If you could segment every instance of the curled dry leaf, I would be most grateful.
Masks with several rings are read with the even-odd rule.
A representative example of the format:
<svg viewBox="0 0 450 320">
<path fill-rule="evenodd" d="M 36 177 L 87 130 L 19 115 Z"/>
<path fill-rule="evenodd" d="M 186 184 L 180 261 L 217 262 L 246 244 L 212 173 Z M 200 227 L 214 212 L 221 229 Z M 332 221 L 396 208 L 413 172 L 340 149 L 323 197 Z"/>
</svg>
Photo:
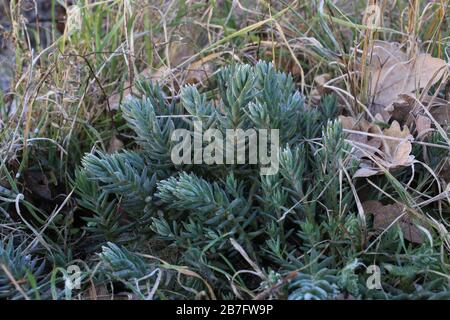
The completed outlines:
<svg viewBox="0 0 450 320">
<path fill-rule="evenodd" d="M 397 225 L 402 229 L 404 238 L 411 242 L 418 243 L 423 243 L 424 239 L 424 234 L 420 229 L 413 221 L 405 206 L 399 203 L 388 205 L 383 205 L 378 201 L 371 200 L 363 203 L 363 208 L 366 213 L 370 213 L 374 215 L 373 226 L 375 230 L 383 231 L 392 226 Z M 422 225 L 421 228 L 425 228 Z"/>
<path fill-rule="evenodd" d="M 363 119 L 359 121 L 351 117 L 339 116 L 341 122 L 344 129 L 352 131 L 358 131 L 359 133 L 350 132 L 346 138 L 351 141 L 357 145 L 354 151 L 354 156 L 360 159 L 368 154 L 372 155 L 380 149 L 381 145 L 381 138 L 373 137 L 366 134 L 381 134 L 381 130 L 378 126 L 367 121 Z"/>
<path fill-rule="evenodd" d="M 424 112 L 424 108 L 427 109 L 433 118 L 433 122 L 435 121 L 442 126 L 447 127 L 450 125 L 450 103 L 444 99 L 427 95 L 420 98 L 420 103 L 414 96 L 405 94 L 399 94 L 400 100 L 385 109 L 391 114 L 391 119 L 396 120 L 409 126 L 417 115 L 421 114 L 429 118 L 428 114 Z"/>
<path fill-rule="evenodd" d="M 444 74 L 448 68 L 447 63 L 443 60 L 438 58 L 434 58 L 430 55 L 425 53 L 421 53 L 409 59 L 399 44 L 380 41 L 375 41 L 371 54 L 371 58 L 368 69 L 370 74 L 370 87 L 372 106 L 372 110 L 389 107 L 398 100 L 399 94 L 408 94 L 425 87 L 437 83 Z"/>
<path fill-rule="evenodd" d="M 393 170 L 405 166 L 410 166 L 414 160 L 414 156 L 410 154 L 412 150 L 412 145 L 410 141 L 412 138 L 406 125 L 402 131 L 399 124 L 396 120 L 395 120 L 391 125 L 391 127 L 383 130 L 383 135 L 387 138 L 382 138 L 382 143 L 380 148 L 380 152 L 373 156 L 375 163 L 372 160 L 370 164 L 374 165 L 371 170 L 378 171 L 377 173 L 383 172 L 382 167 L 388 170 Z M 358 177 L 358 170 L 354 175 Z"/>
<path fill-rule="evenodd" d="M 367 177 L 382 173 L 383 169 L 392 170 L 404 166 L 408 166 L 412 164 L 414 160 L 414 156 L 410 154 L 412 149 L 412 145 L 410 141 L 412 137 L 409 130 L 406 126 L 402 129 L 397 121 L 394 121 L 389 128 L 383 130 L 375 124 L 362 120 L 358 123 L 352 117 L 340 117 L 344 129 L 350 132 L 348 139 L 354 147 L 353 154 L 356 158 L 361 159 L 360 167 L 355 173 L 354 177 Z"/>
</svg>

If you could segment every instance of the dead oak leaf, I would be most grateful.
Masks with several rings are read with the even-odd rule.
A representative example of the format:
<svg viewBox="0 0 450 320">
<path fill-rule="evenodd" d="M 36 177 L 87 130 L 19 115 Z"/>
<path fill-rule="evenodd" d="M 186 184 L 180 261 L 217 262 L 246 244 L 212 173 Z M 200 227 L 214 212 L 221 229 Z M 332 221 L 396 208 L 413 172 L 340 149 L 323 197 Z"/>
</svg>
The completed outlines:
<svg viewBox="0 0 450 320">
<path fill-rule="evenodd" d="M 439 105 L 432 106 L 430 112 L 435 121 L 441 125 L 441 126 L 450 127 L 450 103 L 446 102 L 448 103 L 443 103 Z"/>
<path fill-rule="evenodd" d="M 421 97 L 418 99 L 411 94 L 399 94 L 399 100 L 395 102 L 390 106 L 385 109 L 391 116 L 391 119 L 396 120 L 409 126 L 412 124 L 419 114 L 425 116 L 431 120 L 428 114 L 424 111 L 425 107 L 429 112 L 433 119 L 432 123 L 436 122 L 443 127 L 448 127 L 450 124 L 450 103 L 446 100 L 438 97 L 426 95 Z"/>
<path fill-rule="evenodd" d="M 387 137 L 396 138 L 394 139 L 383 139 L 383 143 L 381 149 L 383 151 L 387 154 L 393 159 L 398 159 L 397 151 L 404 148 L 400 148 L 399 149 L 400 145 L 404 145 L 404 142 L 409 142 L 409 146 L 411 144 L 407 139 L 412 139 L 412 135 L 410 134 L 409 129 L 405 126 L 401 129 L 400 125 L 397 121 L 393 121 L 390 127 L 383 130 L 383 135 Z M 402 141 L 396 140 L 398 139 L 402 139 Z"/>
<path fill-rule="evenodd" d="M 362 161 L 359 169 L 355 172 L 354 177 L 367 177 L 384 172 L 383 168 L 387 170 L 393 170 L 405 166 L 410 166 L 414 161 L 414 157 L 411 153 L 412 149 L 412 143 L 411 145 L 412 136 L 406 126 L 402 129 L 397 121 L 394 121 L 389 128 L 383 130 L 382 135 L 380 135 L 381 144 L 378 151 L 374 153 L 365 153 L 364 157 L 367 158 Z"/>
<path fill-rule="evenodd" d="M 437 58 L 425 53 L 420 53 L 408 60 L 407 54 L 402 51 L 400 46 L 396 44 L 379 41 L 375 41 L 371 54 L 371 60 L 368 67 L 370 75 L 370 87 L 373 104 L 387 107 L 398 100 L 398 94 L 407 94 L 436 83 L 440 79 L 447 69 L 447 64 L 444 60 Z"/>
<path fill-rule="evenodd" d="M 396 225 L 399 226 L 402 231 L 404 238 L 411 242 L 418 243 L 423 243 L 424 239 L 424 234 L 420 229 L 413 221 L 407 211 L 405 206 L 399 203 L 388 205 L 382 205 L 379 201 L 371 200 L 363 203 L 363 208 L 366 213 L 370 213 L 374 215 L 373 228 L 379 231 L 384 231 L 392 226 Z"/>
<path fill-rule="evenodd" d="M 380 148 L 381 144 L 381 139 L 372 136 L 369 134 L 380 134 L 381 130 L 376 124 L 370 123 L 366 120 L 362 119 L 358 121 L 351 117 L 343 116 L 339 116 L 339 120 L 341 121 L 343 128 L 351 132 L 347 135 L 347 139 L 356 144 L 357 148 L 356 147 L 353 154 L 356 158 L 361 159 L 368 154 L 372 155 Z"/>
</svg>

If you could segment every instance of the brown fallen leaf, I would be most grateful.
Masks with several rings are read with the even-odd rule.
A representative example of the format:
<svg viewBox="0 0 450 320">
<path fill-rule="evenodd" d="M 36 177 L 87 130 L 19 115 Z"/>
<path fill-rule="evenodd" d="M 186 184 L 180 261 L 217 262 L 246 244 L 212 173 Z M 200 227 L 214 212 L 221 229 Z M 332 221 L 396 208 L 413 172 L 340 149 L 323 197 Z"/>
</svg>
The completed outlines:
<svg viewBox="0 0 450 320">
<path fill-rule="evenodd" d="M 383 130 L 377 125 L 369 122 L 363 119 L 358 121 L 351 117 L 340 116 L 339 118 L 345 130 L 349 133 L 347 139 L 354 145 L 353 154 L 356 158 L 361 159 L 360 167 L 356 172 L 354 177 L 367 177 L 378 174 L 383 172 L 379 165 L 383 166 L 386 170 L 392 170 L 402 166 L 410 166 L 415 158 L 410 154 L 412 149 L 411 141 L 412 137 L 406 125 L 402 130 L 397 121 L 394 121 L 389 128 Z"/>
<path fill-rule="evenodd" d="M 315 105 L 319 104 L 321 99 L 324 94 L 328 93 L 329 89 L 328 91 L 324 86 L 331 78 L 331 75 L 327 73 L 318 75 L 314 78 L 314 82 L 316 85 L 312 91 L 310 92 L 309 96 L 311 99 L 313 105 Z"/>
<path fill-rule="evenodd" d="M 438 122 L 441 126 L 450 127 L 450 103 L 447 102 L 446 104 L 443 104 L 431 107 L 431 108 L 430 112 L 436 122 Z"/>
<path fill-rule="evenodd" d="M 110 154 L 111 154 L 115 153 L 123 148 L 124 144 L 122 141 L 123 140 L 118 139 L 116 135 L 114 135 L 109 142 L 107 153 Z"/>
<path fill-rule="evenodd" d="M 450 103 L 444 99 L 426 95 L 420 98 L 420 104 L 417 98 L 410 94 L 399 94 L 399 101 L 394 102 L 393 104 L 385 109 L 391 115 L 391 119 L 396 120 L 409 126 L 410 126 L 414 119 L 419 114 L 429 117 L 427 113 L 424 112 L 424 107 L 431 113 L 433 120 L 437 122 L 442 126 L 450 126 Z"/>
<path fill-rule="evenodd" d="M 415 120 L 416 129 L 417 133 L 417 138 L 421 138 L 422 137 L 431 131 L 432 131 L 431 128 L 432 121 L 427 117 L 422 115 L 418 115 Z"/>
<path fill-rule="evenodd" d="M 324 86 L 330 79 L 331 81 L 331 74 L 327 73 L 323 74 L 321 74 L 317 76 L 314 78 L 314 82 L 316 83 L 319 93 L 324 93 Z"/>
<path fill-rule="evenodd" d="M 412 135 L 409 133 L 409 129 L 405 126 L 402 131 L 398 122 L 394 121 L 389 129 L 382 130 L 385 136 L 389 136 L 393 138 L 400 138 L 404 140 L 383 139 L 383 143 L 381 149 L 385 155 L 385 159 L 386 167 L 393 168 L 400 166 L 407 166 L 411 164 L 414 160 L 414 156 L 410 155 L 412 149 L 412 145 L 409 140 L 413 139 Z"/>
<path fill-rule="evenodd" d="M 418 243 L 423 243 L 424 239 L 424 234 L 416 224 L 412 220 L 404 205 L 398 203 L 389 205 L 382 205 L 379 201 L 371 200 L 363 203 L 363 208 L 366 213 L 372 213 L 374 217 L 373 228 L 379 231 L 383 231 L 390 227 L 392 223 L 399 226 L 403 233 L 404 238 L 411 242 Z M 402 214 L 403 216 L 399 218 Z"/>
<path fill-rule="evenodd" d="M 343 128 L 347 130 L 356 131 L 361 133 L 348 133 L 347 139 L 357 144 L 357 148 L 355 148 L 353 155 L 359 159 L 364 158 L 368 154 L 373 155 L 381 146 L 381 139 L 367 135 L 364 133 L 373 134 L 381 134 L 381 130 L 378 126 L 363 119 L 359 121 L 351 117 L 339 116 L 339 120 L 341 121 Z"/>
<path fill-rule="evenodd" d="M 385 112 L 385 118 L 389 118 L 390 120 L 394 120 L 404 124 L 407 123 L 408 117 L 410 116 L 414 116 L 414 108 L 413 110 L 414 105 L 412 105 L 408 102 L 404 101 L 403 100 L 393 102 L 391 106 L 384 108 Z"/>
<path fill-rule="evenodd" d="M 398 44 L 381 41 L 375 41 L 371 54 L 371 60 L 369 64 L 371 100 L 373 104 L 372 109 L 377 105 L 385 108 L 391 106 L 398 98 L 398 94 L 408 94 L 425 87 L 436 83 L 443 75 L 448 67 L 445 61 L 438 58 L 434 58 L 430 55 L 422 52 L 409 60 L 406 54 Z"/>
<path fill-rule="evenodd" d="M 189 84 L 193 84 L 202 83 L 206 80 L 213 74 L 214 68 L 212 62 L 213 59 L 217 58 L 221 54 L 213 53 L 190 64 L 187 69 L 187 73 L 185 79 L 185 83 Z"/>
</svg>

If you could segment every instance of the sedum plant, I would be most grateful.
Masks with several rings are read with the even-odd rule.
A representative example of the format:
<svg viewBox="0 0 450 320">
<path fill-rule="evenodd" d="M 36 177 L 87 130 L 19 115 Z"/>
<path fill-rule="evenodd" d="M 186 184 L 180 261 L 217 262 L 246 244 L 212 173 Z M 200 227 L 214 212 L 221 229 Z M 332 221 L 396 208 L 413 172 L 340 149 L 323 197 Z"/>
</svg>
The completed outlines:
<svg viewBox="0 0 450 320">
<path fill-rule="evenodd" d="M 44 278 L 46 278 L 44 271 L 45 265 L 44 261 L 27 253 L 23 247 L 24 242 L 19 246 L 14 238 L 10 237 L 9 239 L 0 239 L 0 299 L 38 299 L 48 297 L 48 287 Z"/>
<path fill-rule="evenodd" d="M 108 241 L 121 244 L 132 251 L 149 253 L 162 259 L 168 277 L 158 285 L 154 298 L 197 298 L 200 291 L 221 298 L 249 298 L 273 289 L 268 296 L 272 298 L 307 299 L 330 299 L 342 296 L 381 298 L 413 293 L 415 283 L 433 278 L 437 282 L 426 292 L 446 292 L 445 280 L 436 273 L 423 275 L 417 268 L 410 281 L 401 281 L 402 288 L 397 287 L 407 262 L 397 258 L 399 231 L 389 232 L 385 242 L 387 255 L 381 258 L 380 264 L 393 265 L 398 269 L 397 275 L 389 274 L 388 269 L 383 269 L 386 275 L 383 293 L 373 294 L 365 285 L 367 277 L 362 266 L 372 264 L 373 256 L 364 251 L 371 238 L 371 220 L 360 213 L 355 197 L 355 182 L 349 179 L 359 166 L 352 157 L 340 122 L 334 119 L 337 114 L 336 98 L 325 95 L 318 107 L 307 107 L 291 76 L 276 70 L 271 63 L 259 62 L 254 66 L 238 64 L 222 68 L 217 80 L 217 90 L 201 93 L 195 86 L 184 86 L 177 97 L 168 96 L 158 84 L 141 80 L 137 85 L 139 93 L 124 103 L 120 109 L 133 137 L 126 150 L 111 154 L 98 151 L 85 156 L 74 182 L 80 206 L 93 214 L 85 217 L 88 251 L 95 252 Z M 193 142 L 199 125 L 203 130 L 212 129 L 224 136 L 228 130 L 279 129 L 279 148 L 275 150 L 280 169 L 273 175 L 261 175 L 263 165 L 259 163 L 174 163 L 171 156 L 179 143 L 173 136 L 177 129 L 186 129 Z M 155 266 L 145 266 L 140 258 L 114 244 L 108 244 L 100 255 L 111 281 L 125 282 L 127 288 L 145 298 L 135 280 L 149 273 Z M 172 277 L 176 266 L 185 266 L 199 277 Z M 212 141 L 200 141 L 203 151 Z M 298 275 L 288 281 L 287 275 L 293 273 Z M 195 151 L 187 155 L 195 160 Z"/>
</svg>

